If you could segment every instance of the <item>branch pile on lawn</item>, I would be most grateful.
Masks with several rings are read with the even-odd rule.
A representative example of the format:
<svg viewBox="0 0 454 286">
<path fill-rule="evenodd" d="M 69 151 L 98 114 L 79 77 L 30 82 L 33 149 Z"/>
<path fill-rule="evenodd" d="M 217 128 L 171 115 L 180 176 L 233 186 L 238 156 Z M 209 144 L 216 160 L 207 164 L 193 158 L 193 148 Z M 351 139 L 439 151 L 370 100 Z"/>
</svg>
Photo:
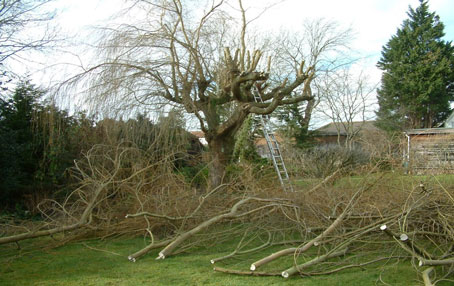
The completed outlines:
<svg viewBox="0 0 454 286">
<path fill-rule="evenodd" d="M 397 186 L 395 177 L 391 174 L 379 175 L 372 173 L 355 182 L 331 184 L 316 183 L 316 191 L 300 189 L 293 193 L 283 193 L 278 186 L 269 186 L 269 178 L 259 179 L 257 173 L 262 171 L 247 167 L 233 183 L 220 185 L 214 189 L 196 190 L 176 171 L 169 157 L 142 151 L 127 143 L 116 146 L 97 145 L 87 153 L 85 159 L 76 163 L 74 173 L 79 178 L 80 184 L 64 202 L 47 201 L 41 204 L 40 208 L 47 219 L 37 227 L 20 233 L 16 232 L 0 238 L 0 243 L 8 243 L 63 232 L 68 239 L 86 237 L 103 237 L 115 235 L 143 235 L 149 238 L 149 244 L 128 256 L 129 260 L 134 262 L 154 249 L 160 249 L 157 255 L 159 260 L 189 250 L 194 246 L 210 247 L 226 240 L 239 239 L 238 246 L 229 253 L 220 255 L 213 254 L 212 264 L 216 264 L 215 270 L 233 274 L 262 276 L 279 275 L 287 278 L 297 274 L 308 275 L 329 274 L 392 259 L 408 259 L 421 269 L 421 279 L 431 282 L 451 275 L 454 262 L 454 220 L 454 191 L 433 180 L 424 184 L 412 186 L 411 182 Z M 239 270 L 228 267 L 229 259 L 246 256 L 251 260 L 248 268 Z M 366 260 L 367 253 L 375 253 Z"/>
<path fill-rule="evenodd" d="M 41 224 L 36 224 L 31 228 L 24 230 L 22 226 L 9 225 L 10 236 L 0 237 L 0 244 L 19 241 L 25 239 L 55 234 L 60 232 L 67 233 L 71 231 L 69 237 L 88 235 L 104 236 L 135 232 L 139 229 L 143 229 L 144 223 L 135 224 L 131 221 L 125 223 L 125 215 L 132 210 L 143 210 L 150 209 L 160 213 L 164 218 L 168 213 L 181 212 L 188 212 L 192 206 L 195 190 L 189 189 L 189 184 L 184 184 L 184 178 L 173 171 L 172 156 L 163 154 L 159 152 L 146 152 L 125 141 L 117 146 L 101 145 L 96 145 L 86 153 L 83 159 L 76 162 L 71 174 L 79 181 L 78 186 L 67 197 L 62 203 L 52 200 L 46 200 L 38 206 L 44 219 Z"/>
<path fill-rule="evenodd" d="M 321 197 L 311 198 L 303 193 L 299 195 L 305 200 L 310 201 L 311 205 L 296 203 L 301 211 L 298 220 L 301 229 L 305 229 L 306 233 L 301 235 L 302 243 L 281 249 L 252 262 L 249 270 L 239 270 L 216 266 L 213 270 L 230 274 L 260 276 L 279 275 L 286 278 L 296 274 L 307 276 L 329 274 L 357 267 L 361 268 L 367 265 L 397 259 L 408 259 L 419 271 L 422 279 L 426 285 L 433 285 L 431 281 L 452 278 L 454 266 L 454 239 L 452 226 L 454 222 L 454 208 L 453 191 L 446 188 L 434 178 L 425 185 L 421 184 L 414 185 L 409 181 L 406 185 L 409 189 L 402 190 L 391 184 L 395 179 L 370 177 L 366 177 L 365 182 L 359 184 L 360 188 L 353 195 L 347 190 L 342 194 L 326 188 L 318 192 Z M 213 264 L 243 253 L 251 253 L 257 251 L 266 252 L 266 247 L 246 249 L 239 246 L 230 255 L 210 260 Z M 360 257 L 375 252 L 375 256 L 366 261 Z M 364 183 L 368 180 L 376 180 L 376 183 Z M 314 216 L 304 210 L 312 209 Z M 268 264 L 274 264 L 264 271 Z M 288 268 L 280 268 L 286 263 Z M 339 209 L 341 213 L 337 215 Z"/>
</svg>

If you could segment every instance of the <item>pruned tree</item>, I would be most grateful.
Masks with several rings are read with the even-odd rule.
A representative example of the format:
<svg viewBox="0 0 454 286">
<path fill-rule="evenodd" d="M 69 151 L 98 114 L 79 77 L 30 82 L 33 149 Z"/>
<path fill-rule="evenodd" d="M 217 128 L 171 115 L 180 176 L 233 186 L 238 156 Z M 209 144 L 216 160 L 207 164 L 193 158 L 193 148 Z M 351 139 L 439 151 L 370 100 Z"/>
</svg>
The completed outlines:
<svg viewBox="0 0 454 286">
<path fill-rule="evenodd" d="M 73 81 L 87 75 L 91 78 L 90 94 L 95 102 L 122 110 L 138 107 L 162 108 L 167 105 L 183 106 L 186 112 L 194 116 L 200 124 L 200 128 L 205 134 L 211 156 L 210 171 L 211 185 L 216 186 L 221 183 L 226 165 L 230 162 L 234 146 L 234 137 L 249 114 L 270 114 L 279 106 L 312 100 L 312 96 L 310 86 L 315 77 L 317 69 L 317 58 L 331 44 L 332 36 L 320 37 L 318 43 L 309 49 L 315 60 L 306 61 L 302 53 L 296 53 L 292 59 L 291 72 L 284 76 L 278 68 L 283 65 L 282 56 L 272 58 L 276 53 L 263 49 L 250 47 L 247 28 L 249 24 L 242 1 L 238 1 L 240 16 L 239 24 L 223 8 L 230 9 L 225 0 L 197 2 L 198 9 L 192 9 L 189 2 L 177 1 L 134 1 L 135 8 L 139 8 L 143 17 L 136 25 L 124 24 L 115 29 L 108 29 L 106 40 L 100 45 L 101 61 L 97 64 L 85 69 L 82 75 L 76 76 Z M 263 99 L 263 103 L 255 102 L 253 92 L 259 93 Z M 268 59 L 264 60 L 265 54 L 268 54 Z"/>
</svg>

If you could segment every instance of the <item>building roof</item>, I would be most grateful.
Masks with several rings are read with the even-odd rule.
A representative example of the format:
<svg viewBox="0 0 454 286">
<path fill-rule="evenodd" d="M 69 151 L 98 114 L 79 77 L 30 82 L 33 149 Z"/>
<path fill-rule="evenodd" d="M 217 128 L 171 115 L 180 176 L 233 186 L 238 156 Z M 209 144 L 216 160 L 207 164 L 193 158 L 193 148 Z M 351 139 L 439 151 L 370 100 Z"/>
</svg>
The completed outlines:
<svg viewBox="0 0 454 286">
<path fill-rule="evenodd" d="M 454 128 L 426 128 L 422 129 L 415 129 L 407 130 L 405 133 L 409 135 L 420 135 L 439 134 L 453 134 L 454 132 Z"/>
<path fill-rule="evenodd" d="M 349 122 L 351 123 L 343 122 L 333 122 L 325 125 L 315 130 L 317 135 L 322 136 L 328 136 L 347 135 L 346 125 L 347 126 L 351 125 L 353 132 L 356 132 L 360 130 L 379 130 L 375 125 L 375 121 L 357 121 L 355 122 Z"/>
<path fill-rule="evenodd" d="M 202 131 L 190 131 L 190 133 L 194 135 L 198 138 L 205 138 L 205 133 Z"/>
<path fill-rule="evenodd" d="M 255 146 L 267 146 L 267 142 L 265 138 L 263 137 L 258 137 L 260 138 L 256 138 L 254 141 Z M 282 137 L 276 134 L 274 135 L 276 140 L 280 145 L 283 141 L 284 141 Z"/>
</svg>

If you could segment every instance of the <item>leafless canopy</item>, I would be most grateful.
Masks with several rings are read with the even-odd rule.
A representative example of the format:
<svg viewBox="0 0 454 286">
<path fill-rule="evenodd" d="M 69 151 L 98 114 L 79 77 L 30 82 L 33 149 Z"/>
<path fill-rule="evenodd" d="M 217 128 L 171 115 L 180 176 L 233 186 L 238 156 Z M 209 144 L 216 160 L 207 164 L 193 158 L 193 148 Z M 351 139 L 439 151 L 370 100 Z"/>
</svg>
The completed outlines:
<svg viewBox="0 0 454 286">
<path fill-rule="evenodd" d="M 50 13 L 44 9 L 45 5 L 53 0 L 2 0 L 0 3 L 0 63 L 11 57 L 20 58 L 20 52 L 31 50 L 38 50 L 43 48 L 53 41 L 54 37 L 50 29 L 43 29 L 40 35 L 35 32 L 25 32 L 25 29 L 35 27 L 42 24 L 44 25 L 54 17 L 54 13 Z"/>
<path fill-rule="evenodd" d="M 243 120 L 246 113 L 268 114 L 272 112 L 278 105 L 310 99 L 311 95 L 303 87 L 309 85 L 314 76 L 314 67 L 305 65 L 300 56 L 296 73 L 277 83 L 270 84 L 269 75 L 274 66 L 270 57 L 267 62 L 262 59 L 266 51 L 255 49 L 248 50 L 246 12 L 240 0 L 238 7 L 241 13 L 240 24 L 225 11 L 231 6 L 222 1 L 197 1 L 198 9 L 194 9 L 189 2 L 179 1 L 136 1 L 130 12 L 134 11 L 141 20 L 133 24 L 125 24 L 113 29 L 106 29 L 106 39 L 101 45 L 100 63 L 85 70 L 90 73 L 93 91 L 97 103 L 102 102 L 104 106 L 113 106 L 123 109 L 138 105 L 146 105 L 161 108 L 163 103 L 184 106 L 187 112 L 195 115 L 200 121 L 202 130 L 206 131 L 216 129 L 218 133 L 225 132 Z M 253 86 L 258 86 L 265 103 L 255 103 L 252 93 Z M 286 96 L 301 87 L 299 97 L 288 100 Z M 228 110 L 220 120 L 218 112 L 220 106 L 224 106 Z"/>
<path fill-rule="evenodd" d="M 277 48 L 249 31 L 251 21 L 247 19 L 248 8 L 242 1 L 208 0 L 195 2 L 178 0 L 169 1 L 151 0 L 147 1 L 135 1 L 123 16 L 127 24 L 106 28 L 104 40 L 100 44 L 98 62 L 70 81 L 81 83 L 80 79 L 89 79 L 89 97 L 96 106 L 106 108 L 109 114 L 147 108 L 161 111 L 170 105 L 182 107 L 198 121 L 209 145 L 212 164 L 210 174 L 213 186 L 219 185 L 225 169 L 233 153 L 234 137 L 249 114 L 270 114 L 279 106 L 312 100 L 311 84 L 316 76 L 317 66 L 321 61 L 323 53 L 331 51 L 346 40 L 345 34 L 330 34 L 331 25 L 319 21 L 306 29 L 315 29 L 307 32 L 308 42 L 290 41 L 281 48 Z M 125 15 L 130 15 L 139 20 L 132 21 Z M 281 60 L 287 57 L 291 59 L 286 64 Z M 262 100 L 256 99 L 259 94 Z"/>
</svg>

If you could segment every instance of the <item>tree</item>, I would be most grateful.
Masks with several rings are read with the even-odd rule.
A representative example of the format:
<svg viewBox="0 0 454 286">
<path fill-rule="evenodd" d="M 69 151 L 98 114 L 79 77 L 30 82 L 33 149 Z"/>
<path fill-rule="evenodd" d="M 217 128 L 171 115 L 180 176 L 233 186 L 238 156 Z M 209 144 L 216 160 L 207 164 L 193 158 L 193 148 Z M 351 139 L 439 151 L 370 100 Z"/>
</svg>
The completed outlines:
<svg viewBox="0 0 454 286">
<path fill-rule="evenodd" d="M 364 124 L 367 119 L 367 108 L 370 104 L 370 98 L 375 87 L 370 86 L 366 78 L 362 73 L 356 76 L 348 69 L 344 69 L 325 77 L 323 81 L 316 87 L 320 94 L 321 102 L 318 110 L 333 122 L 338 134 L 338 143 L 340 146 L 340 134 L 345 132 L 346 136 L 344 143 L 344 147 L 351 149 L 354 141 L 361 131 Z M 354 122 L 359 121 L 359 124 Z"/>
<path fill-rule="evenodd" d="M 84 138 L 90 137 L 91 141 L 95 140 L 92 135 L 93 126 L 87 118 L 78 118 L 71 116 L 64 110 L 60 110 L 54 105 L 43 100 L 47 92 L 26 81 L 21 81 L 10 94 L 9 98 L 0 100 L 0 171 L 0 208 L 12 208 L 18 205 L 28 204 L 27 207 L 31 210 L 36 207 L 34 200 L 46 197 L 54 197 L 58 193 L 64 195 L 64 188 L 69 179 L 65 176 L 65 171 L 74 164 L 74 159 L 80 158 L 82 149 L 88 150 L 92 146 L 86 147 L 90 142 L 82 142 Z"/>
<path fill-rule="evenodd" d="M 199 1 L 197 9 L 191 9 L 188 2 L 176 0 L 167 2 L 155 1 L 135 1 L 135 6 L 146 12 L 147 18 L 135 25 L 125 24 L 116 29 L 109 29 L 109 40 L 101 46 L 103 57 L 102 62 L 88 69 L 82 75 L 91 75 L 93 84 L 90 93 L 99 104 L 101 99 L 104 104 L 115 102 L 115 108 L 130 108 L 132 104 L 162 108 L 169 104 L 181 106 L 198 120 L 201 130 L 205 133 L 211 156 L 210 171 L 211 185 L 216 186 L 220 184 L 227 164 L 231 161 L 235 135 L 249 114 L 270 114 L 279 106 L 305 101 L 312 99 L 310 84 L 314 78 L 316 69 L 315 62 L 306 65 L 302 57 L 291 59 L 296 65 L 292 65 L 292 74 L 284 78 L 276 76 L 281 73 L 278 68 L 282 61 L 277 57 L 272 60 L 273 52 L 258 48 L 249 51 L 247 44 L 254 42 L 248 38 L 246 12 L 240 0 L 238 4 L 241 18 L 239 26 L 222 8 L 226 5 L 223 0 L 215 2 L 207 1 L 205 7 Z M 254 93 L 260 94 L 264 102 L 255 102 Z M 319 53 L 327 46 L 322 43 L 314 53 Z M 266 52 L 270 53 L 267 62 L 262 61 Z"/>
<path fill-rule="evenodd" d="M 21 52 L 29 50 L 35 50 L 43 48 L 52 41 L 54 36 L 49 29 L 43 30 L 42 34 L 32 35 L 23 33 L 24 29 L 43 24 L 54 18 L 54 13 L 43 11 L 42 7 L 53 0 L 4 0 L 0 2 L 0 64 L 10 57 L 17 56 Z"/>
<path fill-rule="evenodd" d="M 2 105 L 0 111 L 0 130 L 1 134 L 0 149 L 0 167 L 2 174 L 0 184 L 0 192 L 2 201 L 6 204 L 11 204 L 15 202 L 24 194 L 31 191 L 33 183 L 33 175 L 38 168 L 39 162 L 35 155 L 36 147 L 32 130 L 32 119 L 37 99 L 43 93 L 27 83 L 21 83 L 14 92 L 10 100 L 2 100 Z"/>
<path fill-rule="evenodd" d="M 451 110 L 449 103 L 453 101 L 454 83 L 454 50 L 450 42 L 442 41 L 444 26 L 438 15 L 429 11 L 428 2 L 421 0 L 418 9 L 409 8 L 408 17 L 396 33 L 383 48 L 382 55 L 377 65 L 383 71 L 381 87 L 378 91 L 378 97 L 379 109 L 376 113 L 379 126 L 387 130 L 397 130 L 407 128 L 428 128 L 436 126 L 444 120 Z"/>
<path fill-rule="evenodd" d="M 279 68 L 281 75 L 290 76 L 291 70 L 295 68 L 297 64 L 296 59 L 303 58 L 310 64 L 317 67 L 317 75 L 309 88 L 312 96 L 310 100 L 282 106 L 278 107 L 276 114 L 277 119 L 281 122 L 281 131 L 288 136 L 295 139 L 297 147 L 305 148 L 312 145 L 309 128 L 314 110 L 323 98 L 324 94 L 319 91 L 319 83 L 343 66 L 350 63 L 350 57 L 345 55 L 345 50 L 348 50 L 348 43 L 352 36 L 350 29 L 342 29 L 338 23 L 321 19 L 305 22 L 302 29 L 302 33 L 294 33 L 296 34 L 285 33 L 278 39 L 274 49 L 281 50 L 280 56 L 282 64 Z"/>
</svg>

